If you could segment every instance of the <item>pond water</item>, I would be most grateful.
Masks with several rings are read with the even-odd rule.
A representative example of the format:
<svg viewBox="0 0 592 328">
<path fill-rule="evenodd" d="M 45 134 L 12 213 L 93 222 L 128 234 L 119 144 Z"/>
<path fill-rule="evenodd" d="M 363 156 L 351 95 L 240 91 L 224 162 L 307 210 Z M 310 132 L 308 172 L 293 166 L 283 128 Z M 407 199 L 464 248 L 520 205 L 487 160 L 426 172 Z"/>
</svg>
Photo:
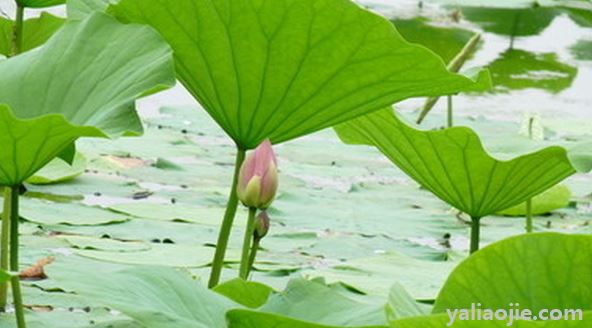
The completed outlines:
<svg viewBox="0 0 592 328">
<path fill-rule="evenodd" d="M 70 182 L 52 185 L 28 185 L 29 193 L 23 199 L 23 267 L 49 255 L 56 259 L 48 269 L 50 279 L 25 284 L 25 300 L 45 311 L 49 305 L 57 311 L 35 313 L 32 327 L 43 327 L 44 322 L 59 322 L 60 327 L 81 327 L 86 320 L 110 321 L 112 317 L 104 311 L 66 311 L 87 307 L 76 295 L 48 292 L 61 289 L 59 283 L 50 277 L 77 270 L 110 270 L 114 267 L 147 264 L 187 268 L 203 280 L 206 276 L 228 190 L 234 153 L 233 144 L 181 85 L 137 102 L 147 130 L 144 137 L 117 140 L 82 140 L 78 146 L 89 162 L 85 173 Z M 341 281 L 352 288 L 374 296 L 385 296 L 388 286 L 398 280 L 416 299 L 433 299 L 453 266 L 466 255 L 468 228 L 464 217 L 414 183 L 374 149 L 343 145 L 331 129 L 277 146 L 280 171 L 280 193 L 271 211 L 272 231 L 264 241 L 254 279 L 281 289 L 293 276 L 324 277 L 330 282 Z M 512 9 L 464 8 L 403 0 L 366 0 L 362 4 L 392 19 L 409 40 L 428 44 L 444 57 L 454 56 L 450 49 L 460 50 L 473 33 L 482 33 L 482 43 L 464 67 L 489 66 L 496 86 L 492 92 L 454 96 L 455 124 L 474 128 L 492 149 L 515 156 L 509 142 L 518 138 L 525 117 L 538 116 L 547 142 L 589 139 L 592 132 L 592 29 L 565 11 L 543 8 Z M 591 232 L 590 178 L 579 174 L 566 181 L 573 195 L 569 206 L 534 220 L 537 231 Z M 524 219 L 495 216 L 484 220 L 483 242 L 488 243 L 523 232 Z M 240 209 L 230 245 L 227 278 L 235 277 L 246 212 Z M 445 101 L 439 101 L 422 127 L 437 128 L 445 123 Z M 411 122 L 426 99 L 412 99 L 395 105 Z M 11 1 L 1 0 L 0 9 L 12 13 Z M 63 15 L 63 8 L 52 11 Z"/>
</svg>

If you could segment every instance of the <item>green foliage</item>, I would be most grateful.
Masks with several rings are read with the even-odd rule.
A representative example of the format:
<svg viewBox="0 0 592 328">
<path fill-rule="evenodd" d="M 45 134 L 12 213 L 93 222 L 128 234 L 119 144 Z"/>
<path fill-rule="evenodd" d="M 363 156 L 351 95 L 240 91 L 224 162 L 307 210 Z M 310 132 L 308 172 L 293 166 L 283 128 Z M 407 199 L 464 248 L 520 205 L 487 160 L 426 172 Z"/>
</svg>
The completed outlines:
<svg viewBox="0 0 592 328">
<path fill-rule="evenodd" d="M 562 184 L 554 186 L 540 194 L 532 198 L 532 215 L 538 215 L 545 214 L 558 209 L 566 207 L 569 204 L 572 194 L 569 188 Z M 497 213 L 497 214 L 509 216 L 523 216 L 527 214 L 526 203 L 525 202 L 507 209 L 505 209 Z"/>
<path fill-rule="evenodd" d="M 497 212 L 520 203 L 546 190 L 576 172 L 562 147 L 551 147 L 507 161 L 500 161 L 493 158 L 485 151 L 478 136 L 472 130 L 463 127 L 453 128 L 437 131 L 419 131 L 405 124 L 389 108 L 345 123 L 335 128 L 344 142 L 352 144 L 368 144 L 376 147 L 401 169 L 424 187 L 449 204 L 473 217 L 480 218 Z"/>
<path fill-rule="evenodd" d="M 121 20 L 147 24 L 158 30 L 175 50 L 176 69 L 179 79 L 223 129 L 241 148 L 253 148 L 269 137 L 275 143 L 286 141 L 333 125 L 411 97 L 451 94 L 468 89 L 483 89 L 489 87 L 485 72 L 481 74 L 478 83 L 466 77 L 448 72 L 440 59 L 424 48 L 407 43 L 385 19 L 361 8 L 347 0 L 262 1 L 248 0 L 181 0 L 171 1 L 149 0 L 123 0 L 108 10 Z"/>
<path fill-rule="evenodd" d="M 170 49 L 156 33 L 145 27 L 121 24 L 103 14 L 97 14 L 81 22 L 69 22 L 38 50 L 25 53 L 0 62 L 0 102 L 7 104 L 0 107 L 0 125 L 4 126 L 0 133 L 0 140 L 8 149 L 0 154 L 0 185 L 13 185 L 21 183 L 70 146 L 79 136 L 100 137 L 142 133 L 142 127 L 133 105 L 134 99 L 174 84 L 173 72 Z M 29 96 L 34 89 L 35 97 Z"/>
<path fill-rule="evenodd" d="M 27 51 L 43 44 L 63 25 L 64 19 L 57 17 L 43 11 L 38 18 L 32 18 L 24 21 L 23 31 L 24 33 L 23 38 L 22 51 Z M 1 54 L 7 57 L 12 54 L 12 45 L 14 25 L 14 21 L 0 16 L 0 54 Z"/>
<path fill-rule="evenodd" d="M 67 0 L 67 14 L 69 19 L 82 19 L 91 14 L 97 11 L 104 12 L 107 8 L 110 3 L 115 2 L 115 0 Z"/>
<path fill-rule="evenodd" d="M 28 8 L 43 8 L 55 6 L 60 5 L 66 3 L 66 0 L 16 0 L 17 3 L 22 6 Z"/>
<path fill-rule="evenodd" d="M 293 319 L 327 326 L 350 327 L 366 327 L 383 326 L 386 322 L 386 317 L 384 309 L 384 303 L 375 303 L 368 300 L 363 301 L 357 300 L 351 292 L 335 290 L 328 286 L 322 281 L 312 281 L 299 278 L 290 281 L 283 292 L 271 296 L 266 304 L 257 310 L 268 315 L 258 317 L 262 320 L 259 325 L 239 324 L 241 315 L 237 312 L 229 317 L 235 317 L 236 327 L 260 327 L 270 325 L 266 322 L 272 322 L 276 325 L 285 325 Z M 247 311 L 240 311 L 248 318 Z"/>
<path fill-rule="evenodd" d="M 270 295 L 274 291 L 270 287 L 260 283 L 247 281 L 237 278 L 216 286 L 213 290 L 218 293 L 248 308 L 257 308 L 266 303 Z"/>
<path fill-rule="evenodd" d="M 586 319 L 591 315 L 592 301 L 592 268 L 588 265 L 592 259 L 592 237 L 585 235 L 566 235 L 551 233 L 529 234 L 504 240 L 488 246 L 467 259 L 455 269 L 442 289 L 435 303 L 432 315 L 411 317 L 393 321 L 392 327 L 402 328 L 421 327 L 443 327 L 450 324 L 450 311 L 457 309 L 471 309 L 471 306 L 478 303 L 480 309 L 509 309 L 510 304 L 519 304 L 519 309 L 530 309 L 535 316 L 543 309 L 582 309 L 584 320 L 538 321 L 513 321 L 512 326 L 526 328 L 544 328 L 585 327 L 590 324 Z M 460 321 L 457 317 L 453 327 L 472 328 L 482 327 L 499 328 L 508 327 L 508 320 L 478 321 L 474 320 Z"/>
<path fill-rule="evenodd" d="M 74 157 L 72 163 L 68 163 L 60 158 L 54 159 L 28 179 L 27 182 L 33 184 L 50 184 L 64 182 L 75 178 L 83 174 L 86 168 L 87 161 L 83 154 L 76 152 Z"/>
<path fill-rule="evenodd" d="M 118 310 L 137 321 L 146 328 L 172 328 L 185 327 L 208 328 L 227 328 L 224 315 L 227 310 L 240 306 L 226 298 L 209 290 L 186 274 L 169 268 L 155 267 L 135 267 L 130 269 L 118 270 L 106 274 L 81 268 L 77 272 L 61 273 L 60 277 L 68 288 L 73 289 L 87 297 Z"/>
</svg>

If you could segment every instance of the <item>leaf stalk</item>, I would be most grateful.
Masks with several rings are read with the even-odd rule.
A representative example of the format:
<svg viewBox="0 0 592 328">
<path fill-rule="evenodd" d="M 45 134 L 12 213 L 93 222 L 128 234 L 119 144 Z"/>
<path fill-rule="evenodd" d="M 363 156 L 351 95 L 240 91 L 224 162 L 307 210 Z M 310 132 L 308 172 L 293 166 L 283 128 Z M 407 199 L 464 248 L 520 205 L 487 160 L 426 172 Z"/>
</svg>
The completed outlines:
<svg viewBox="0 0 592 328">
<path fill-rule="evenodd" d="M 480 217 L 472 217 L 471 220 L 471 231 L 470 250 L 471 255 L 475 252 L 479 250 L 480 234 Z"/>
<path fill-rule="evenodd" d="M 252 206 L 249 211 L 248 219 L 244 237 L 242 250 L 241 261 L 240 266 L 239 277 L 245 280 L 248 278 L 249 269 L 250 263 L 250 251 L 254 234 L 255 224 L 255 217 L 257 209 Z"/>
<path fill-rule="evenodd" d="M 246 155 L 246 151 L 238 146 L 235 163 L 235 169 L 231 188 L 225 213 L 219 234 L 215 252 L 212 264 L 212 268 L 208 284 L 209 288 L 213 288 L 219 283 L 229 238 L 238 205 L 238 197 L 236 189 L 237 189 L 239 172 Z"/>
</svg>

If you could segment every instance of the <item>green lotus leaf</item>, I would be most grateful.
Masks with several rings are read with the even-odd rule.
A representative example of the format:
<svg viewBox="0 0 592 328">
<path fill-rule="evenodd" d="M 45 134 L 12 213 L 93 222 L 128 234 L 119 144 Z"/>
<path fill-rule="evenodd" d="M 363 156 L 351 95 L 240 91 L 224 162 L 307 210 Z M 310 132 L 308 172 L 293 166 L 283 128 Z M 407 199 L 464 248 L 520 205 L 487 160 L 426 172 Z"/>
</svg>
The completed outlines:
<svg viewBox="0 0 592 328">
<path fill-rule="evenodd" d="M 170 268 L 145 266 L 119 270 L 107 274 L 93 269 L 92 265 L 87 267 L 73 267 L 67 271 L 49 270 L 48 274 L 69 290 L 73 290 L 96 303 L 103 304 L 117 310 L 134 319 L 146 328 L 175 328 L 184 327 L 207 328 L 226 328 L 225 314 L 229 309 L 242 307 L 230 300 L 210 290 L 186 274 Z"/>
<path fill-rule="evenodd" d="M 115 2 L 115 0 L 67 0 L 67 14 L 69 19 L 82 19 L 91 14 L 97 11 L 104 12 L 107 8 L 110 2 Z"/>
<path fill-rule="evenodd" d="M 572 195 L 571 190 L 566 185 L 558 184 L 538 195 L 532 198 L 532 208 L 531 210 L 533 215 L 542 215 L 564 207 L 568 206 Z M 527 206 L 525 202 L 496 213 L 500 215 L 513 216 L 525 216 L 527 213 Z"/>
<path fill-rule="evenodd" d="M 174 77 L 171 50 L 157 33 L 148 27 L 135 25 L 123 25 L 105 14 L 96 14 L 81 22 L 69 22 L 41 47 L 0 62 L 0 104 L 5 104 L 0 107 L 0 138 L 2 145 L 6 145 L 0 153 L 0 185 L 15 185 L 21 183 L 69 147 L 79 137 L 102 137 L 142 133 L 142 125 L 134 109 L 134 99 L 174 84 Z"/>
<path fill-rule="evenodd" d="M 22 6 L 28 8 L 42 8 L 55 6 L 60 5 L 66 3 L 66 0 L 16 0 L 17 3 Z"/>
<path fill-rule="evenodd" d="M 216 286 L 213 290 L 222 295 L 236 302 L 249 308 L 257 308 L 265 304 L 273 290 L 272 288 L 263 284 L 255 282 L 251 282 L 238 278 L 228 281 Z"/>
<path fill-rule="evenodd" d="M 553 233 L 538 233 L 513 237 L 488 246 L 467 259 L 454 270 L 445 284 L 436 300 L 433 312 L 438 313 L 444 312 L 448 309 L 470 309 L 472 303 L 480 303 L 482 308 L 499 309 L 507 309 L 510 303 L 519 304 L 521 309 L 528 309 L 536 313 L 543 309 L 580 309 L 584 311 L 592 310 L 592 237 L 588 235 L 568 235 Z"/>
<path fill-rule="evenodd" d="M 63 25 L 64 19 L 57 17 L 43 11 L 39 17 L 28 19 L 24 21 L 22 51 L 27 51 L 43 44 Z M 14 21 L 1 17 L 0 18 L 0 54 L 9 57 L 12 53 L 12 41 L 13 37 Z"/>
<path fill-rule="evenodd" d="M 86 157 L 80 153 L 76 153 L 71 163 L 68 163 L 60 158 L 55 158 L 40 170 L 27 180 L 28 183 L 40 185 L 51 184 L 68 181 L 77 177 L 84 173 L 87 165 Z"/>
<path fill-rule="evenodd" d="M 248 0 L 123 0 L 109 8 L 109 12 L 124 21 L 148 24 L 158 30 L 174 49 L 178 78 L 240 148 L 252 148 L 268 137 L 275 143 L 286 141 L 333 125 L 411 97 L 453 94 L 468 89 L 487 89 L 489 85 L 488 74 L 482 73 L 479 81 L 448 72 L 442 60 L 426 49 L 406 42 L 387 20 L 356 5 L 348 0 L 292 0 L 270 1 Z"/>
<path fill-rule="evenodd" d="M 551 187 L 576 172 L 567 156 L 566 150 L 560 147 L 549 147 L 533 153 L 515 158 L 509 161 L 500 161 L 490 156 L 485 150 L 477 134 L 467 127 L 458 127 L 436 131 L 423 131 L 414 129 L 401 121 L 390 108 L 361 117 L 338 126 L 336 130 L 343 141 L 352 144 L 368 144 L 376 147 L 409 176 L 447 203 L 475 218 L 480 218 L 519 204 Z"/>
<path fill-rule="evenodd" d="M 301 278 L 291 280 L 285 290 L 281 293 L 271 296 L 266 304 L 261 307 L 257 311 L 241 310 L 233 310 L 227 316 L 231 327 L 238 328 L 276 327 L 309 327 L 313 328 L 322 327 L 378 327 L 385 326 L 386 322 L 385 304 L 373 303 L 371 299 L 357 300 L 351 292 L 341 292 L 330 287 L 319 281 L 310 281 Z"/>
</svg>

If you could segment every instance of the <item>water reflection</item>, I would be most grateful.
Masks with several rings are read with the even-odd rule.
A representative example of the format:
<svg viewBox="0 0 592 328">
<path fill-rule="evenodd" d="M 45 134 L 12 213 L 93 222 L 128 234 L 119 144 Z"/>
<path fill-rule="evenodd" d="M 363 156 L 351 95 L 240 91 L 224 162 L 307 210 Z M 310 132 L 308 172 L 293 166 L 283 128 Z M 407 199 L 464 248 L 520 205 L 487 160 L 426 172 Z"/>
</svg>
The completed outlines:
<svg viewBox="0 0 592 328">
<path fill-rule="evenodd" d="M 450 62 L 462 49 L 474 33 L 468 30 L 454 27 L 442 27 L 433 25 L 429 23 L 428 19 L 424 18 L 417 18 L 413 19 L 396 19 L 392 21 L 404 38 L 410 42 L 420 44 L 428 48 L 436 53 L 443 58 L 446 63 Z"/>
<path fill-rule="evenodd" d="M 576 44 L 569 48 L 571 53 L 576 59 L 581 60 L 586 60 L 591 61 L 592 59 L 592 40 L 579 40 Z"/>
<path fill-rule="evenodd" d="M 557 15 L 559 11 L 553 8 L 536 7 L 526 8 L 495 8 L 473 7 L 461 7 L 461 11 L 465 19 L 471 22 L 478 24 L 483 30 L 488 32 L 511 37 L 521 37 L 537 35 L 550 25 L 553 20 Z"/>
<path fill-rule="evenodd" d="M 559 62 L 556 54 L 552 53 L 537 54 L 518 49 L 508 49 L 497 59 L 488 66 L 491 72 L 496 91 L 520 90 L 530 88 L 542 89 L 553 93 L 557 93 L 570 87 L 577 74 L 578 68 Z"/>
</svg>

